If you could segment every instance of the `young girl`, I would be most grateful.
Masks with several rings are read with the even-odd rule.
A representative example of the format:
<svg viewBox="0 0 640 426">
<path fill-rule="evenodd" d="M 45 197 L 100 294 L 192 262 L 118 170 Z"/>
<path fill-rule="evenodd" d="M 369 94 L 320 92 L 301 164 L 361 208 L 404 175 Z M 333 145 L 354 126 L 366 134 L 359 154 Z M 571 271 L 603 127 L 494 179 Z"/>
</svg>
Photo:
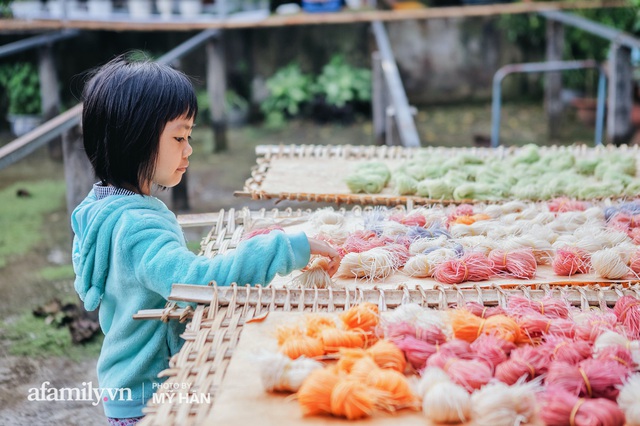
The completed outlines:
<svg viewBox="0 0 640 426">
<path fill-rule="evenodd" d="M 85 86 L 82 123 L 85 150 L 99 180 L 85 199 L 72 213 L 73 243 L 73 264 L 76 275 L 75 287 L 87 310 L 99 309 L 100 324 L 105 336 L 97 367 L 100 389 L 129 389 L 131 398 L 104 401 L 104 410 L 111 424 L 133 424 L 141 418 L 143 408 L 161 380 L 156 375 L 168 367 L 168 360 L 182 347 L 179 335 L 185 328 L 177 322 L 135 321 L 131 317 L 140 310 L 164 308 L 172 283 L 180 282 L 205 285 L 214 279 L 220 285 L 268 284 L 276 274 L 287 274 L 306 265 L 311 253 L 330 257 L 330 275 L 338 269 L 339 254 L 326 243 L 309 238 L 303 233 L 289 235 L 276 231 L 246 240 L 234 252 L 211 259 L 197 256 L 187 250 L 183 234 L 174 214 L 158 199 L 150 195 L 153 187 L 167 188 L 177 185 L 186 171 L 193 150 L 189 142 L 198 108 L 193 87 L 185 75 L 169 67 L 152 62 L 135 62 L 119 57 L 100 68 Z"/>
</svg>

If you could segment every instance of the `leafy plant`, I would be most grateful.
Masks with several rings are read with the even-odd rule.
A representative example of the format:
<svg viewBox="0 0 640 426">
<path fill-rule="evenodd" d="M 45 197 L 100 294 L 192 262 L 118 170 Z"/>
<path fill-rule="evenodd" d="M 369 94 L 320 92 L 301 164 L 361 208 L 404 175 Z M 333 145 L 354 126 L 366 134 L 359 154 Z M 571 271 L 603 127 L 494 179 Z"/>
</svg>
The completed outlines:
<svg viewBox="0 0 640 426">
<path fill-rule="evenodd" d="M 37 115 L 41 113 L 41 103 L 39 79 L 36 68 L 30 63 L 15 63 L 5 65 L 0 68 L 0 86 L 2 86 L 8 98 L 10 114 L 25 115 Z"/>
<path fill-rule="evenodd" d="M 270 95 L 261 103 L 260 108 L 266 117 L 266 123 L 268 127 L 279 127 L 285 122 L 285 115 L 294 116 L 298 115 L 301 111 L 302 105 L 312 99 L 312 78 L 308 75 L 303 73 L 297 63 L 291 63 L 278 71 L 265 82 Z"/>
<path fill-rule="evenodd" d="M 0 18 L 7 18 L 12 16 L 11 10 L 9 5 L 10 1 L 11 0 L 0 0 Z"/>
<path fill-rule="evenodd" d="M 248 110 L 249 106 L 249 102 L 242 96 L 233 90 L 227 90 L 225 93 L 225 111 L 238 110 Z M 201 90 L 196 93 L 198 105 L 198 122 L 209 122 L 210 118 L 210 105 L 209 96 L 206 90 Z"/>
<path fill-rule="evenodd" d="M 328 64 L 323 67 L 322 72 L 318 77 L 314 87 L 314 93 L 325 97 L 326 102 L 337 107 L 343 107 L 347 102 L 358 101 L 369 101 L 371 98 L 371 71 L 364 68 L 356 68 L 346 63 L 344 57 L 338 54 L 333 56 Z"/>
</svg>

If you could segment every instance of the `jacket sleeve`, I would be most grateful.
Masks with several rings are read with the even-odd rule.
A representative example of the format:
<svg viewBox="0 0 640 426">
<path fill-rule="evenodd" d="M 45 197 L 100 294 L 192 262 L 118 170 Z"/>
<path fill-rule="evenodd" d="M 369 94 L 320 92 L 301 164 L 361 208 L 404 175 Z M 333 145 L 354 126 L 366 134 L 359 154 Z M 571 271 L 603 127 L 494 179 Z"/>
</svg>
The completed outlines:
<svg viewBox="0 0 640 426">
<path fill-rule="evenodd" d="M 303 268 L 309 262 L 310 250 L 307 236 L 303 233 L 289 234 L 279 231 L 275 231 L 254 237 L 239 244 L 236 250 L 216 256 L 212 259 L 196 255 L 186 248 L 181 235 L 176 233 L 175 229 L 168 229 L 156 220 L 145 221 L 144 227 L 139 223 L 127 232 L 125 243 L 131 255 L 131 266 L 136 277 L 143 285 L 167 298 L 173 283 L 180 283 L 205 285 L 214 280 L 218 285 L 225 286 L 235 283 L 242 285 L 268 284 L 277 274 L 286 275 L 296 269 Z"/>
</svg>

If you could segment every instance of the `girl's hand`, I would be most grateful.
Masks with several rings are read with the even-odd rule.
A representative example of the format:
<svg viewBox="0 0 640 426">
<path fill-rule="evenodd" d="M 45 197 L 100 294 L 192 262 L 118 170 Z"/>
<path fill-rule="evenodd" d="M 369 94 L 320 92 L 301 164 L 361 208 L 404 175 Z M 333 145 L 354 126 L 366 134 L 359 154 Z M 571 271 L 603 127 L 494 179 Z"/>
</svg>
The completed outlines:
<svg viewBox="0 0 640 426">
<path fill-rule="evenodd" d="M 312 238 L 308 238 L 309 243 L 312 256 L 313 255 L 320 255 L 329 258 L 329 267 L 327 271 L 329 276 L 333 276 L 337 271 L 339 267 L 341 259 L 338 252 L 334 248 L 324 241 L 319 240 Z"/>
</svg>

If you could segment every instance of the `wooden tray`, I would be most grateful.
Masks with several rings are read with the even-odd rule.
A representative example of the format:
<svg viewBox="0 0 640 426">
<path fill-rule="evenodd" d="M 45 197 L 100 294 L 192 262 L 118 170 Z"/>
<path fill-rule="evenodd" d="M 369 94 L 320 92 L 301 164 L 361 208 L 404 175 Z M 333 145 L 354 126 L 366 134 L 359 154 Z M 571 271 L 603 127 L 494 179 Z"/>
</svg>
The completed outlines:
<svg viewBox="0 0 640 426">
<path fill-rule="evenodd" d="M 632 295 L 640 299 L 640 284 L 629 287 L 617 286 L 553 287 L 545 285 L 524 286 L 512 289 L 503 289 L 499 287 L 466 289 L 440 286 L 432 290 L 400 288 L 390 289 L 317 290 L 295 290 L 257 287 L 174 285 L 169 299 L 194 302 L 198 304 L 196 310 L 177 308 L 173 303 L 163 310 L 140 311 L 136 317 L 140 319 L 161 319 L 168 320 L 191 319 L 183 336 L 186 342 L 180 352 L 170 360 L 170 368 L 160 374 L 167 379 L 166 384 L 157 394 L 173 393 L 177 396 L 160 403 L 150 402 L 145 409 L 146 416 L 140 425 L 144 426 L 228 424 L 218 418 L 220 407 L 216 400 L 219 395 L 233 395 L 234 390 L 224 378 L 231 363 L 236 364 L 231 373 L 236 374 L 234 387 L 255 386 L 250 383 L 237 383 L 237 356 L 242 356 L 243 348 L 239 343 L 246 323 L 262 319 L 270 312 L 341 312 L 358 303 L 366 301 L 376 303 L 381 311 L 394 308 L 402 304 L 415 303 L 439 309 L 447 309 L 450 305 L 459 306 L 468 301 L 475 301 L 487 306 L 504 305 L 510 295 L 518 294 L 533 300 L 540 300 L 543 296 L 561 297 L 584 310 L 596 307 L 613 306 L 618 298 L 624 295 Z M 194 395 L 209 395 L 210 403 L 202 403 L 202 398 L 195 400 Z M 226 411 L 220 414 L 220 419 L 229 419 Z"/>
<path fill-rule="evenodd" d="M 515 147 L 481 148 L 452 148 L 438 147 L 412 148 L 379 146 L 349 146 L 288 145 L 290 146 L 261 145 L 256 148 L 257 164 L 252 168 L 251 177 L 246 181 L 242 191 L 235 192 L 235 196 L 246 196 L 255 199 L 266 199 L 326 202 L 345 204 L 380 205 L 392 206 L 409 203 L 418 204 L 456 204 L 477 202 L 477 200 L 437 200 L 416 196 L 401 196 L 394 194 L 392 188 L 386 187 L 380 194 L 353 194 L 343 181 L 358 163 L 373 161 L 383 162 L 393 169 L 416 156 L 418 152 L 441 154 L 445 153 L 453 155 L 464 153 L 483 158 L 505 158 L 517 154 L 520 148 Z M 640 151 L 638 146 L 611 146 L 590 147 L 582 146 L 558 146 L 540 147 L 540 153 L 557 152 L 570 152 L 577 156 L 588 158 L 600 155 L 604 152 L 621 151 L 639 157 Z"/>
<path fill-rule="evenodd" d="M 287 233 L 304 232 L 313 237 L 315 231 L 308 221 L 317 210 L 288 209 L 283 210 L 276 209 L 253 211 L 246 208 L 240 210 L 220 211 L 211 230 L 201 243 L 201 254 L 210 257 L 236 248 L 245 232 L 269 224 L 282 226 Z M 466 282 L 459 285 L 460 288 L 490 287 L 494 285 L 505 287 L 540 284 L 559 285 L 581 285 L 598 284 L 602 285 L 621 284 L 628 285 L 640 282 L 640 277 L 632 277 L 615 280 L 607 280 L 595 274 L 579 274 L 568 277 L 556 275 L 550 266 L 540 264 L 535 279 L 523 280 L 505 277 L 496 277 L 486 281 L 476 282 Z M 415 278 L 398 271 L 383 279 L 370 283 L 360 280 L 334 277 L 333 280 L 337 287 L 354 288 L 358 286 L 365 288 L 396 288 L 401 284 L 413 289 L 419 286 L 430 290 L 440 284 L 434 278 Z M 348 218 L 360 221 L 364 214 L 373 210 L 373 207 L 354 206 L 350 209 L 342 208 L 334 211 Z M 295 271 L 287 276 L 276 276 L 272 282 L 272 286 L 280 288 L 290 285 L 301 272 Z M 408 213 L 412 211 L 402 206 L 397 206 L 392 209 L 388 209 L 389 213 L 401 212 Z"/>
</svg>

